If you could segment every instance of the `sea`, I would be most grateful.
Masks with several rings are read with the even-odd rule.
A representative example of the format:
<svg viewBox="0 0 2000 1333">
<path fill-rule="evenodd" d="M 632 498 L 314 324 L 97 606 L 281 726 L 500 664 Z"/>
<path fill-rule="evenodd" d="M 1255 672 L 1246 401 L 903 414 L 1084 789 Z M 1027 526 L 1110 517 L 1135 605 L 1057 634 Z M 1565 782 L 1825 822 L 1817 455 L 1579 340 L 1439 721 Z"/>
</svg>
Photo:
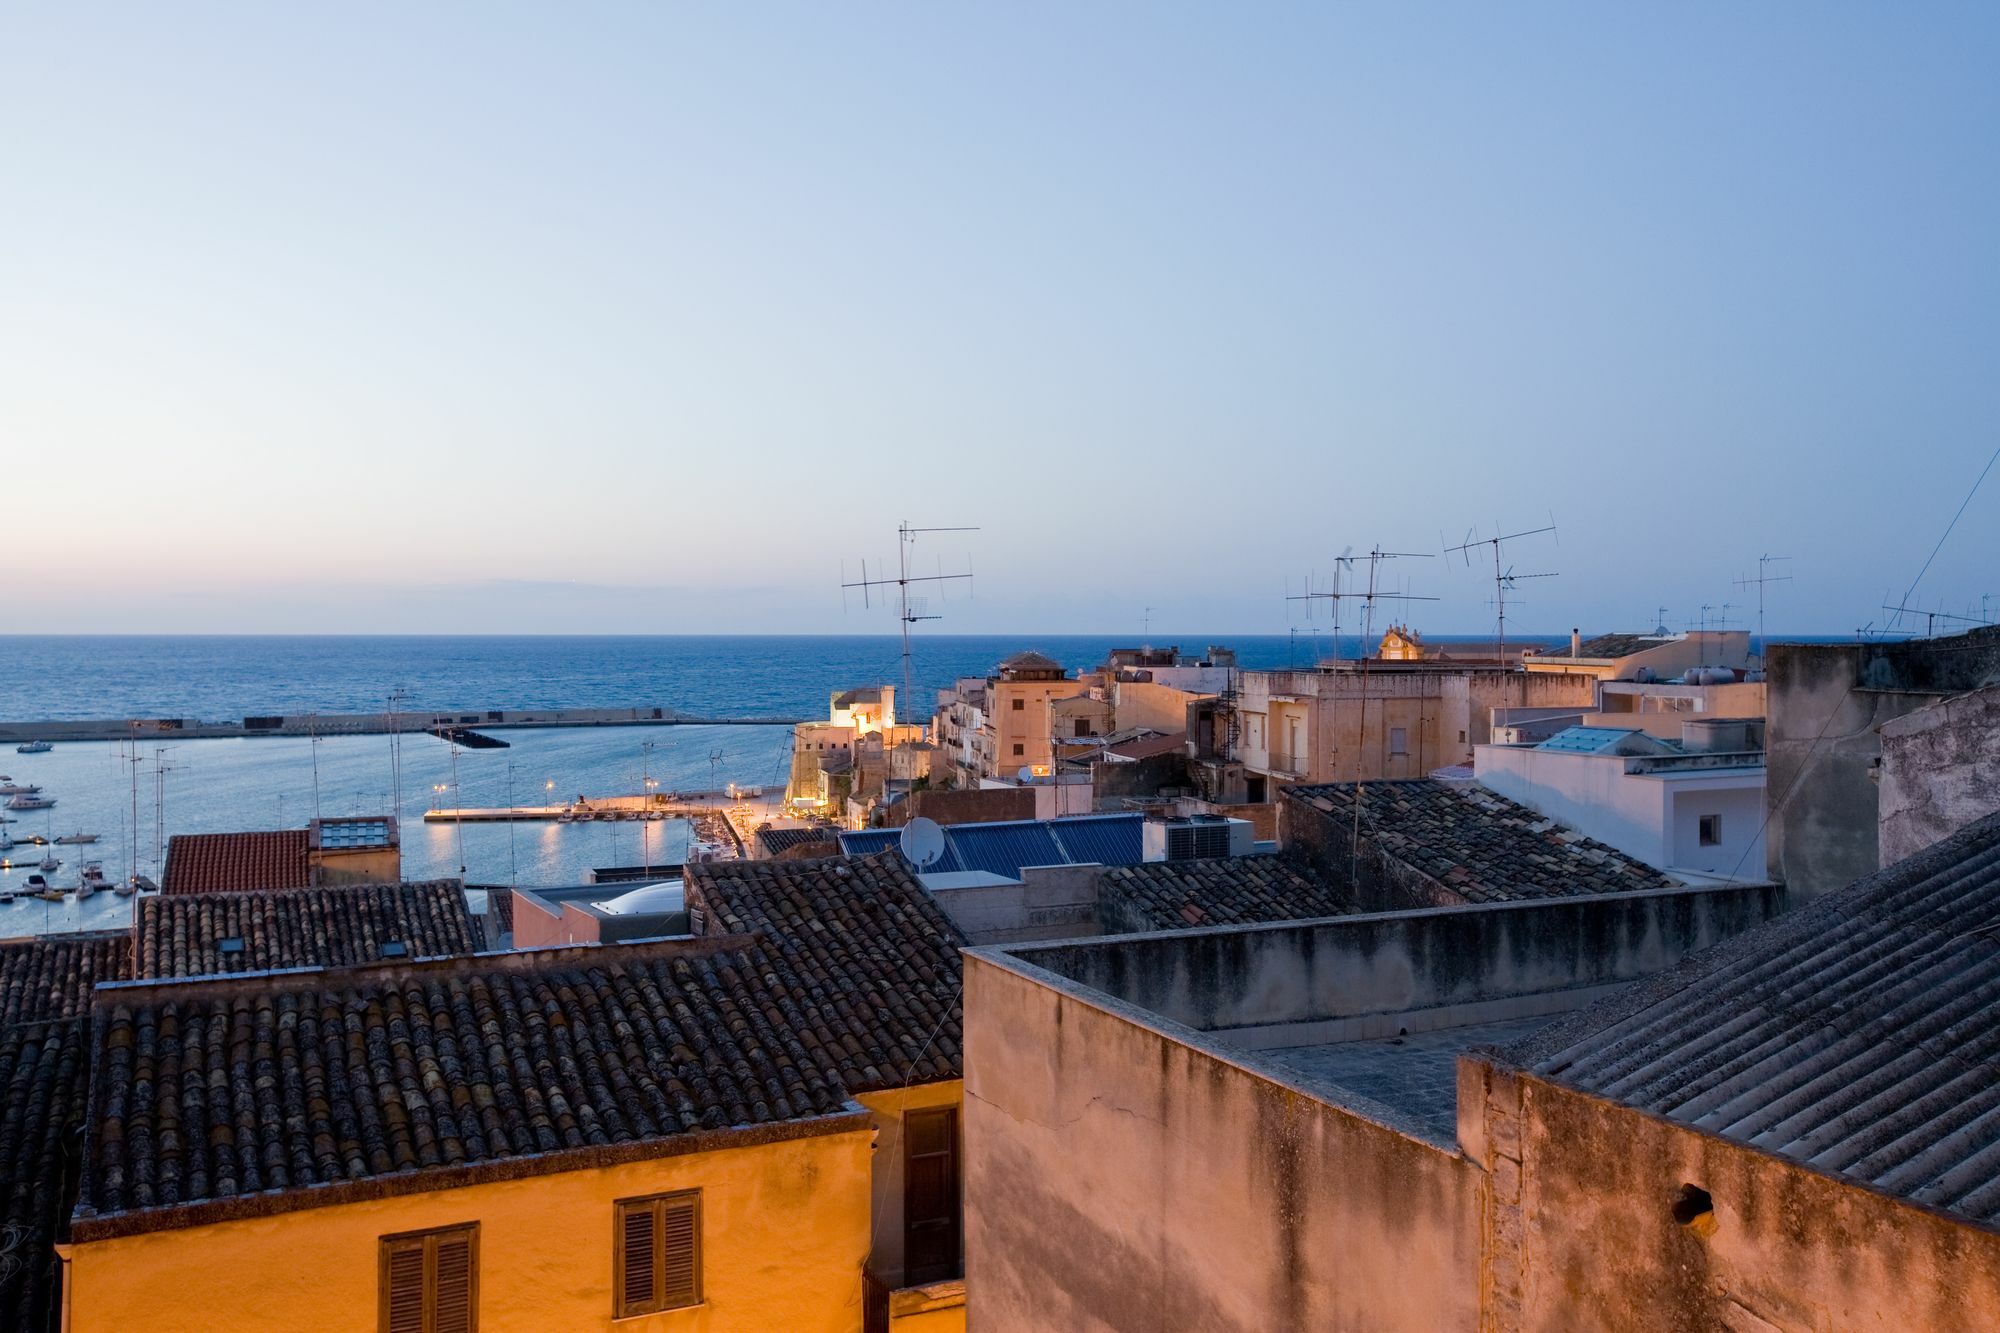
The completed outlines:
<svg viewBox="0 0 2000 1333">
<path fill-rule="evenodd" d="M 426 637 L 195 637 L 0 636 L 0 720 L 135 718 L 235 720 L 248 715 L 385 711 L 395 690 L 410 711 L 662 706 L 705 718 L 822 717 L 833 690 L 901 680 L 900 639 L 886 636 Z M 400 822 L 405 876 L 549 887 L 587 883 L 593 867 L 680 863 L 690 835 L 684 822 L 425 824 L 421 814 L 434 806 L 499 806 L 640 793 L 648 776 L 664 790 L 717 791 L 732 783 L 782 789 L 788 767 L 789 729 L 779 725 L 505 729 L 506 749 L 466 750 L 421 734 L 402 737 Z M 318 739 L 268 737 L 144 744 L 136 756 L 119 743 L 63 743 L 39 756 L 0 749 L 0 772 L 57 800 L 49 811 L 7 811 L 0 832 L 16 839 L 98 833 L 90 846 L 16 847 L 0 855 L 0 886 L 17 887 L 46 854 L 63 862 L 49 882 L 74 885 L 84 861 L 97 860 L 114 881 L 135 870 L 159 878 L 166 841 L 175 834 L 301 827 L 316 815 L 380 814 L 394 806 L 390 737 L 336 736 Z M 1133 636 L 924 636 L 913 643 L 918 716 L 927 716 L 940 686 L 989 671 L 1004 657 L 1030 647 L 1074 668 L 1094 666 Z M 129 920 L 130 900 L 102 893 L 82 902 L 20 898 L 0 906 L 0 936 L 120 926 Z M 1247 669 L 1305 666 L 1337 651 L 1331 635 L 1157 639 L 1192 653 L 1225 642 Z M 1361 641 L 1349 634 L 1337 650 L 1355 656 Z"/>
</svg>

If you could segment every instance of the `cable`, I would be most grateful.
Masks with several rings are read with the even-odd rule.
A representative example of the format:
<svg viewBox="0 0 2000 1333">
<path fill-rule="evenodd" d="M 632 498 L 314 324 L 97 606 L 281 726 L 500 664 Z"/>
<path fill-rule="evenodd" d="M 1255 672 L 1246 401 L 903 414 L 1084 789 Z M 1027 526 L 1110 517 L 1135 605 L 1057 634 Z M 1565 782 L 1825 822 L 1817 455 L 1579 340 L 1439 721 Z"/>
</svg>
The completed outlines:
<svg viewBox="0 0 2000 1333">
<path fill-rule="evenodd" d="M 1918 585 L 1986 478 L 2000 458 L 2000 446 L 1994 452 L 1966 495 L 1961 504 L 1901 600 L 1901 605 L 1906 606 Z"/>
</svg>

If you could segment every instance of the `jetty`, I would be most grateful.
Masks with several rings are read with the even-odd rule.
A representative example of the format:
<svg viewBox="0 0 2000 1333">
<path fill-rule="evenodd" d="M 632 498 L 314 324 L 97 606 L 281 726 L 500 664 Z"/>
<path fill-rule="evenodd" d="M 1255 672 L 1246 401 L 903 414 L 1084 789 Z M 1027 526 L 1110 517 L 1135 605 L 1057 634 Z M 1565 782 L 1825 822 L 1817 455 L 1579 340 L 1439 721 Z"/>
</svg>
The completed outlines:
<svg viewBox="0 0 2000 1333">
<path fill-rule="evenodd" d="M 725 717 L 694 715 L 661 705 L 618 708 L 588 708 L 445 710 L 334 714 L 247 715 L 236 720 L 211 720 L 186 717 L 0 721 L 0 743 L 106 741 L 267 737 L 312 737 L 389 734 L 431 735 L 474 748 L 501 748 L 507 743 L 481 733 L 507 729 L 623 726 L 794 726 L 811 719 L 793 716 Z"/>
<path fill-rule="evenodd" d="M 694 820 L 722 813 L 720 803 L 729 799 L 726 792 L 655 793 L 649 797 L 635 795 L 586 798 L 567 803 L 500 807 L 467 807 L 435 808 L 424 811 L 425 823 L 579 822 L 684 819 Z"/>
</svg>

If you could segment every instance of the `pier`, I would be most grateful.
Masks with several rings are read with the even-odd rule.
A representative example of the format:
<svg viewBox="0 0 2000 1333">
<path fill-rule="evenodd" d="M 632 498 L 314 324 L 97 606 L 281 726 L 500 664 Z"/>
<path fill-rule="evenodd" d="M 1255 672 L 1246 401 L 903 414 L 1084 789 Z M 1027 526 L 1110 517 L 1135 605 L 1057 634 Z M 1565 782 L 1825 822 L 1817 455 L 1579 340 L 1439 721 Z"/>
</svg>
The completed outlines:
<svg viewBox="0 0 2000 1333">
<path fill-rule="evenodd" d="M 436 808 L 426 810 L 422 818 L 427 823 L 487 823 L 564 821 L 571 822 L 602 822 L 701 818 L 721 814 L 729 798 L 727 792 L 684 792 L 657 794 L 649 798 L 636 795 L 598 797 L 560 804 L 494 807 Z"/>
<path fill-rule="evenodd" d="M 715 717 L 692 715 L 659 705 L 622 708 L 439 710 L 347 714 L 315 713 L 246 716 L 239 720 L 209 720 L 193 718 L 137 718 L 0 722 L 0 745 L 41 740 L 56 742 L 234 738 L 276 736 L 305 738 L 349 735 L 432 734 L 462 744 L 479 745 L 478 741 L 459 741 L 458 735 L 510 729 L 612 726 L 794 726 L 811 719 L 791 716 Z M 496 748 L 506 743 L 480 737 Z"/>
</svg>

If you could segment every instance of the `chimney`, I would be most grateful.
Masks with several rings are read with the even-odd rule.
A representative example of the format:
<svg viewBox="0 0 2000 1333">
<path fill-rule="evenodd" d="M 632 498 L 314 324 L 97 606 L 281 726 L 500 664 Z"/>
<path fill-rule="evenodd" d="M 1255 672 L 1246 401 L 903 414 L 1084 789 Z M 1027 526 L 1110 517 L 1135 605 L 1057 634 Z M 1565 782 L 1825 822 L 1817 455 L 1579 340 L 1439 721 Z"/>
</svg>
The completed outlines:
<svg viewBox="0 0 2000 1333">
<path fill-rule="evenodd" d="M 1580 631 L 1578 627 L 1573 627 L 1570 642 L 1570 657 L 1575 658 L 1580 657 Z"/>
</svg>

